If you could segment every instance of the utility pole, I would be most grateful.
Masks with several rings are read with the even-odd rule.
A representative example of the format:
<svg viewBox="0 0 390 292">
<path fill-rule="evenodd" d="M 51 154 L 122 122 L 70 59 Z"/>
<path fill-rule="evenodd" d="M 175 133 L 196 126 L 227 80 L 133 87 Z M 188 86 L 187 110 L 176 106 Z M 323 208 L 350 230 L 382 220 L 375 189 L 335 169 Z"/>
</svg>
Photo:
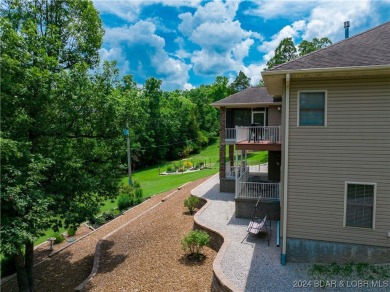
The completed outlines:
<svg viewBox="0 0 390 292">
<path fill-rule="evenodd" d="M 127 146 L 128 170 L 128 185 L 132 185 L 131 174 L 131 154 L 130 141 L 129 128 L 127 123 L 127 127 L 124 131 L 124 135 L 127 136 Z"/>
</svg>

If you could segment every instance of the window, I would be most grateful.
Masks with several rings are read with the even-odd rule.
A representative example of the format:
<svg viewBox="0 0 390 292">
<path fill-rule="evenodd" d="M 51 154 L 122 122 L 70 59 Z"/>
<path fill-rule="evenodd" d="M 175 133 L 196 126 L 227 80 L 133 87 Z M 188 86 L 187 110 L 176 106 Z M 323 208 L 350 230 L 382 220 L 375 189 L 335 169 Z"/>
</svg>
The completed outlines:
<svg viewBox="0 0 390 292">
<path fill-rule="evenodd" d="M 358 227 L 365 228 L 374 228 L 375 208 L 375 202 L 376 184 L 368 183 L 348 183 L 347 181 L 345 191 L 345 217 L 344 226 Z"/>
<path fill-rule="evenodd" d="M 326 92 L 322 91 L 318 92 L 313 91 L 309 92 L 299 92 L 298 117 L 298 126 L 326 126 Z"/>
</svg>

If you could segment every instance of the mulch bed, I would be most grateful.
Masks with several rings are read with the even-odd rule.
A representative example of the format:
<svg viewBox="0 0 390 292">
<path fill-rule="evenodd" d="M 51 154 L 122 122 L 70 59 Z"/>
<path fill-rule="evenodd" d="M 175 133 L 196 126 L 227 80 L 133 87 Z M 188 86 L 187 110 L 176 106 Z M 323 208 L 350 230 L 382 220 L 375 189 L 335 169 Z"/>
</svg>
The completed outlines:
<svg viewBox="0 0 390 292">
<path fill-rule="evenodd" d="M 205 260 L 199 263 L 189 262 L 181 248 L 181 240 L 193 227 L 193 216 L 188 215 L 187 211 L 183 204 L 184 199 L 189 195 L 191 190 L 208 178 L 205 178 L 188 184 L 156 208 L 136 220 L 108 238 L 102 246 L 102 256 L 98 273 L 87 286 L 85 290 L 98 291 L 210 291 L 212 276 L 212 264 L 217 252 L 209 248 L 204 249 Z M 36 291 L 71 291 L 82 282 L 88 276 L 92 269 L 95 246 L 99 239 L 137 216 L 159 202 L 173 191 L 169 191 L 154 197 L 93 233 L 65 249 L 34 269 Z M 2 291 L 17 291 L 16 278 L 0 286 Z"/>
<path fill-rule="evenodd" d="M 193 228 L 193 216 L 188 215 L 187 209 L 183 205 L 184 198 L 188 197 L 191 186 L 181 190 L 168 199 L 156 209 L 152 210 L 150 214 L 127 226 L 106 240 L 102 247 L 102 254 L 98 273 L 86 288 L 91 291 L 210 291 L 212 276 L 212 264 L 217 252 L 209 248 L 204 249 L 205 258 L 199 262 L 193 262 L 188 259 L 181 247 L 181 239 Z"/>
</svg>

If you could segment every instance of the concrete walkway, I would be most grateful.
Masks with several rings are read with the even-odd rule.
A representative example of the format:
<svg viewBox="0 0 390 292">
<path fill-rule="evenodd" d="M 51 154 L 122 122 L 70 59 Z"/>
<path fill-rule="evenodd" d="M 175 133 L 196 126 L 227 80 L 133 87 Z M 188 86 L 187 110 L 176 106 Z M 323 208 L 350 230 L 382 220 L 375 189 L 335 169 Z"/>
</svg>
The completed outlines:
<svg viewBox="0 0 390 292">
<path fill-rule="evenodd" d="M 246 229 L 250 220 L 235 218 L 235 206 L 233 193 L 219 193 L 219 179 L 217 174 L 196 188 L 192 190 L 192 194 L 208 200 L 211 204 L 202 212 L 198 218 L 199 221 L 206 226 L 229 237 L 228 245 L 222 257 L 220 268 L 225 276 L 235 285 L 238 291 L 287 291 L 296 290 L 294 287 L 294 281 L 303 280 L 309 280 L 308 271 L 310 265 L 304 264 L 288 264 L 285 266 L 281 266 L 280 261 L 281 248 L 276 246 L 276 222 L 272 222 L 272 227 L 270 247 L 265 236 L 256 237 L 250 236 L 242 244 L 241 242 L 247 234 Z"/>
</svg>

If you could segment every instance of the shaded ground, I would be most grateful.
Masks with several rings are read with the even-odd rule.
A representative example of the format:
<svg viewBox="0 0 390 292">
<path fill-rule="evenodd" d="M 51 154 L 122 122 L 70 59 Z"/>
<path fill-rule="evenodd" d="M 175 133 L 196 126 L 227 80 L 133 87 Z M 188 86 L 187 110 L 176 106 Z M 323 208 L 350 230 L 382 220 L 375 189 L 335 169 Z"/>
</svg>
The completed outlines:
<svg viewBox="0 0 390 292">
<path fill-rule="evenodd" d="M 202 291 L 210 289 L 212 272 L 212 263 L 216 253 L 210 249 L 206 250 L 207 259 L 201 266 L 190 266 L 183 263 L 181 257 L 183 253 L 180 248 L 180 240 L 184 234 L 191 230 L 193 222 L 193 217 L 184 214 L 183 199 L 190 195 L 190 190 L 207 179 L 202 179 L 188 184 L 162 204 L 109 238 L 103 246 L 103 267 L 92 281 L 86 290 L 101 291 L 170 291 L 174 290 L 187 291 Z M 71 291 L 85 279 L 91 272 L 96 244 L 98 240 L 159 202 L 172 191 L 169 191 L 154 197 L 101 228 L 87 237 L 69 247 L 45 262 L 35 267 L 35 283 L 36 291 Z M 16 282 L 16 278 L 0 286 L 2 291 L 18 291 Z M 115 284 L 121 283 L 120 288 Z"/>
</svg>

